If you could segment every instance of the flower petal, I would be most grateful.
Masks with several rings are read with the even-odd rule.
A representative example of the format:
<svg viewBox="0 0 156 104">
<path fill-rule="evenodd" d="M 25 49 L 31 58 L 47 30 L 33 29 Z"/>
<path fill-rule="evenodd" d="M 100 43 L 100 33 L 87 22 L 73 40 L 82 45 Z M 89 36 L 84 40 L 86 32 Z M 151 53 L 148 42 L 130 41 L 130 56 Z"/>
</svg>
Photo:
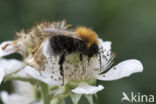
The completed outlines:
<svg viewBox="0 0 156 104">
<path fill-rule="evenodd" d="M 101 39 L 99 39 L 99 46 L 103 48 L 103 50 L 108 51 L 112 50 L 111 49 L 111 43 L 112 45 L 111 41 L 104 41 Z"/>
<path fill-rule="evenodd" d="M 79 94 L 94 94 L 98 92 L 99 91 L 103 90 L 105 88 L 101 85 L 97 86 L 99 87 L 88 85 L 87 83 L 83 82 L 81 83 L 80 83 L 78 87 L 72 90 L 72 92 Z"/>
<path fill-rule="evenodd" d="M 100 58 L 101 68 L 99 69 L 101 69 L 100 73 L 101 73 L 109 68 L 112 64 L 113 59 L 115 58 L 115 54 L 111 52 L 111 43 L 112 45 L 111 41 L 104 41 L 100 39 L 99 40 L 99 48 L 100 56 L 101 60 Z"/>
<path fill-rule="evenodd" d="M 0 85 L 5 75 L 4 66 L 1 66 L 0 69 Z"/>
<path fill-rule="evenodd" d="M 4 67 L 5 75 L 7 75 L 16 71 L 23 67 L 24 64 L 20 61 L 15 59 L 1 59 L 0 62 L 0 66 L 3 66 Z M 0 69 L 1 69 L 1 68 L 0 67 Z"/>
<path fill-rule="evenodd" d="M 34 91 L 35 87 L 30 83 L 25 81 L 16 81 L 18 80 L 14 81 L 13 80 L 14 92 L 18 93 L 22 95 L 28 96 L 32 98 L 34 95 Z"/>
<path fill-rule="evenodd" d="M 1 92 L 1 98 L 4 104 L 28 104 L 27 100 L 29 100 L 24 98 L 26 97 L 19 95 L 21 94 L 14 94 L 10 95 L 6 92 Z"/>
<path fill-rule="evenodd" d="M 141 72 L 143 71 L 143 67 L 141 62 L 135 59 L 130 59 L 132 60 L 127 60 L 122 62 L 110 69 L 107 73 L 103 74 L 97 76 L 97 79 L 102 80 L 107 80 L 105 81 L 109 80 L 107 81 L 111 80 L 115 80 L 125 77 L 127 77 L 134 73 Z"/>
<path fill-rule="evenodd" d="M 54 52 L 49 49 L 51 49 L 49 45 L 49 39 L 47 39 L 43 44 L 43 46 L 42 51 L 44 56 L 47 57 L 51 57 L 53 53 L 51 52 Z"/>
<path fill-rule="evenodd" d="M 8 93 L 4 91 L 0 93 L 0 96 L 4 104 L 29 104 L 35 100 L 34 85 L 33 87 L 30 83 L 26 82 L 18 81 L 16 81 L 13 83 L 15 88 L 13 93 L 12 94 L 8 94 Z"/>
<path fill-rule="evenodd" d="M 38 80 L 42 81 L 47 84 L 52 85 L 61 85 L 61 82 L 53 79 L 54 78 L 48 77 L 41 76 L 43 75 L 39 73 L 40 72 L 35 69 L 29 66 L 27 66 L 27 68 L 26 66 L 24 70 L 26 70 L 26 73 L 32 77 Z"/>
<path fill-rule="evenodd" d="M 2 57 L 13 53 L 17 51 L 16 50 L 13 45 L 13 41 L 4 41 L 6 42 L 2 42 L 0 45 L 0 57 Z"/>
<path fill-rule="evenodd" d="M 13 77 L 18 78 L 30 78 L 30 77 L 27 73 L 26 69 L 25 68 L 21 70 L 20 70 L 16 73 L 12 75 Z"/>
<path fill-rule="evenodd" d="M 2 82 L 3 78 L 9 74 L 13 73 L 14 72 L 15 72 L 21 68 L 22 68 L 23 64 L 22 62 L 14 59 L 6 60 L 8 59 L 1 59 L 0 62 L 0 84 Z"/>
</svg>

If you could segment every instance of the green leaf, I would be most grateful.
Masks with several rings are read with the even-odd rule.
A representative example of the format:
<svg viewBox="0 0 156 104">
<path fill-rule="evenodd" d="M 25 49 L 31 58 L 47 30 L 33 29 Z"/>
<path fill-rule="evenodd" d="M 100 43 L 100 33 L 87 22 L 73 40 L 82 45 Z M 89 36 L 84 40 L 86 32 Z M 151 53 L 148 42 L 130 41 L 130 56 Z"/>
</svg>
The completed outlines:
<svg viewBox="0 0 156 104">
<path fill-rule="evenodd" d="M 88 100 L 89 104 L 93 104 L 93 95 L 85 95 L 86 99 Z"/>
<path fill-rule="evenodd" d="M 79 101 L 82 95 L 73 93 L 70 93 L 71 98 L 74 104 L 78 104 Z"/>
</svg>

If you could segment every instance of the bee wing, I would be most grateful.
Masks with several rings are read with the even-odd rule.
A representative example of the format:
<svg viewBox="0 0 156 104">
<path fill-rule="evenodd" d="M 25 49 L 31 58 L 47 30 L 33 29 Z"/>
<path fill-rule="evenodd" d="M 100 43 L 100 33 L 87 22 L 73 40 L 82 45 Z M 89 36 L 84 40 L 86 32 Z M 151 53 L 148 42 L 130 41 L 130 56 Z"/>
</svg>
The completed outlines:
<svg viewBox="0 0 156 104">
<path fill-rule="evenodd" d="M 49 29 L 42 29 L 42 31 L 50 34 L 51 35 L 55 35 L 53 36 L 60 35 L 61 35 L 73 38 L 80 40 L 82 40 L 81 37 L 78 36 L 76 32 L 73 32 L 61 29 L 51 28 L 47 28 Z"/>
</svg>

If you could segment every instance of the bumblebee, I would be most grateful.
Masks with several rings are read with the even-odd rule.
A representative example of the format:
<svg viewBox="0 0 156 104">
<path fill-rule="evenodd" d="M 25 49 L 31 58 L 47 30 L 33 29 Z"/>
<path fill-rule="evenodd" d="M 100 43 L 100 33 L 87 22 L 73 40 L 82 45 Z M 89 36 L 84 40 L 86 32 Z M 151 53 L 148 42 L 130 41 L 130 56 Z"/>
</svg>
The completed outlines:
<svg viewBox="0 0 156 104">
<path fill-rule="evenodd" d="M 64 75 L 63 64 L 65 60 L 65 56 L 70 54 L 73 53 L 78 53 L 80 56 L 80 61 L 82 61 L 84 55 L 88 56 L 88 60 L 95 55 L 97 55 L 99 52 L 98 41 L 98 37 L 97 35 L 92 29 L 84 27 L 77 27 L 75 31 L 67 31 L 69 30 L 55 28 L 43 29 L 43 32 L 49 33 L 51 37 L 50 37 L 49 41 L 50 47 L 52 51 L 51 50 L 52 55 L 60 55 L 59 63 L 60 67 L 60 73 L 63 79 L 63 85 L 64 83 Z"/>
</svg>

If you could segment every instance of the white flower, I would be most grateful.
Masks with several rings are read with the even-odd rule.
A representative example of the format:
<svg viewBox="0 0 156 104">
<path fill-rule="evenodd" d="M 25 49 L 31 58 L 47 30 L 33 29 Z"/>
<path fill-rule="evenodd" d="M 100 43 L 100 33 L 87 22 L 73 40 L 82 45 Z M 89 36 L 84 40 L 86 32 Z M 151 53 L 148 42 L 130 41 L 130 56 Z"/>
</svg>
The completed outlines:
<svg viewBox="0 0 156 104">
<path fill-rule="evenodd" d="M 15 59 L 0 59 L 0 67 L 1 65 L 0 70 L 0 83 L 1 83 L 4 77 L 9 75 L 21 69 L 21 67 L 22 69 L 24 64 L 20 61 Z"/>
<path fill-rule="evenodd" d="M 28 82 L 16 81 L 15 80 L 13 84 L 14 86 L 14 92 L 12 94 L 8 94 L 8 92 L 4 91 L 0 92 L 0 96 L 2 101 L 3 101 L 4 104 L 36 104 L 37 102 L 36 103 L 35 92 L 35 86 L 32 85 Z M 42 103 L 37 103 L 40 104 L 44 104 Z"/>
<path fill-rule="evenodd" d="M 26 74 L 25 70 L 21 70 L 25 67 L 25 63 L 22 61 L 20 61 L 16 59 L 7 59 L 1 58 L 8 55 L 9 55 L 13 53 L 18 53 L 22 55 L 25 55 L 23 54 L 24 52 L 24 47 L 22 42 L 18 41 L 4 41 L 6 42 L 2 42 L 0 45 L 0 67 L 1 65 L 0 70 L 0 84 L 3 81 L 4 77 L 10 77 L 8 78 L 15 77 L 26 78 L 30 77 Z"/>
<path fill-rule="evenodd" d="M 104 42 L 101 40 L 99 40 L 100 44 L 98 45 L 100 45 L 101 65 L 102 66 L 100 69 L 100 63 L 98 59 L 97 58 L 93 58 L 88 62 L 85 60 L 83 63 L 84 65 L 81 64 L 81 61 L 78 65 L 79 69 L 78 67 L 77 71 L 72 70 L 73 68 L 66 69 L 69 71 L 70 69 L 72 73 L 70 75 L 67 71 L 68 75 L 67 73 L 69 79 L 71 78 L 75 80 L 81 80 L 79 81 L 84 80 L 95 79 L 93 78 L 100 80 L 107 81 L 120 79 L 124 77 L 127 77 L 134 73 L 141 72 L 143 71 L 143 67 L 140 61 L 136 60 L 137 59 L 132 59 L 124 61 L 118 64 L 110 69 L 105 73 L 102 73 L 106 70 L 112 65 L 113 61 L 113 60 L 115 56 L 111 51 L 111 42 L 108 41 Z M 75 92 L 73 93 L 82 94 L 92 94 L 96 93 L 104 88 L 102 85 L 97 86 L 99 87 L 87 85 L 87 83 L 81 82 L 80 82 L 79 86 L 71 91 Z M 65 72 L 66 74 L 66 71 Z"/>
<path fill-rule="evenodd" d="M 100 39 L 99 38 L 99 43 L 100 55 L 93 57 L 88 61 L 88 57 L 87 56 L 83 56 L 83 61 L 80 61 L 79 59 L 79 55 L 77 54 L 73 54 L 66 56 L 66 60 L 63 65 L 64 71 L 65 80 L 65 84 L 71 81 L 72 80 L 77 81 L 80 83 L 77 88 L 73 89 L 72 92 L 79 94 L 93 94 L 98 92 L 99 91 L 104 89 L 105 88 L 101 85 L 97 86 L 92 86 L 87 84 L 87 81 L 94 79 L 102 80 L 105 81 L 121 79 L 121 78 L 130 76 L 132 74 L 137 72 L 141 72 L 143 71 L 143 67 L 140 61 L 136 60 L 137 59 L 132 59 L 124 61 L 113 67 L 106 73 L 102 73 L 106 70 L 112 65 L 115 55 L 111 52 L 111 42 L 109 41 L 105 41 L 105 42 Z M 43 53 L 46 57 L 48 61 L 44 70 L 39 71 L 29 66 L 30 67 L 26 67 L 27 69 L 27 73 L 34 78 L 35 78 L 44 82 L 51 85 L 60 85 L 62 81 L 62 77 L 59 72 L 59 66 L 58 62 L 59 58 L 58 56 L 50 56 L 49 53 L 48 42 L 46 41 L 43 46 Z M 100 58 L 101 56 L 101 60 Z"/>
</svg>

